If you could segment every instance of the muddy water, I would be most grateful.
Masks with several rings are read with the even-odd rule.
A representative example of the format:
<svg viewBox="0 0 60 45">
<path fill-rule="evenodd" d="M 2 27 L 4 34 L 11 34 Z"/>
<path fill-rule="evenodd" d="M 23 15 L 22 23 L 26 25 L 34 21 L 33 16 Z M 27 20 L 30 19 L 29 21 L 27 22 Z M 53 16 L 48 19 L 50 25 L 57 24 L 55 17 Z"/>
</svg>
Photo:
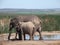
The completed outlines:
<svg viewBox="0 0 60 45">
<path fill-rule="evenodd" d="M 53 35 L 44 35 L 42 36 L 43 40 L 60 40 L 60 34 L 57 34 Z M 4 36 L 0 36 L 0 41 L 3 40 L 8 40 L 8 35 L 2 35 Z M 34 35 L 34 40 L 39 40 L 39 35 Z M 30 36 L 29 38 L 29 34 L 28 36 L 27 34 L 25 38 L 28 40 L 29 40 Z M 12 34 L 11 39 L 15 39 L 15 35 L 13 35 Z"/>
<path fill-rule="evenodd" d="M 57 35 L 44 35 L 42 36 L 43 40 L 60 40 L 60 34 L 55 34 Z M 39 35 L 35 35 L 34 38 L 34 40 L 39 40 Z M 29 39 L 30 38 L 29 35 L 26 35 L 26 39 Z"/>
</svg>

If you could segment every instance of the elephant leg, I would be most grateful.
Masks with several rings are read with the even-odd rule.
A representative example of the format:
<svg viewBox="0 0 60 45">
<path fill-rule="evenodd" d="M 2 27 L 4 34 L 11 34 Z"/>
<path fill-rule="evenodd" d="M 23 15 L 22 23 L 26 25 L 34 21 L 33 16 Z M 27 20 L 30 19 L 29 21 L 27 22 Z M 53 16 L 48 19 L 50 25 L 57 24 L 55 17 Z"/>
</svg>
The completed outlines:
<svg viewBox="0 0 60 45">
<path fill-rule="evenodd" d="M 30 40 L 33 40 L 34 38 L 35 28 L 32 32 L 31 34 L 30 32 Z"/>
<path fill-rule="evenodd" d="M 34 34 L 33 32 L 31 39 L 32 38 L 33 41 L 34 39 Z"/>
<path fill-rule="evenodd" d="M 9 31 L 8 40 L 10 40 L 11 32 L 12 31 Z"/>
<path fill-rule="evenodd" d="M 24 42 L 24 35 L 22 33 L 22 39 Z"/>
<path fill-rule="evenodd" d="M 38 30 L 40 37 L 40 39 L 38 40 L 42 40 L 41 28 L 40 26 Z"/>
<path fill-rule="evenodd" d="M 9 31 L 8 40 L 10 40 L 10 39 L 12 28 L 10 28 Z"/>
<path fill-rule="evenodd" d="M 30 40 L 33 40 L 34 38 L 34 34 L 36 31 L 36 30 L 33 26 L 33 30 L 31 34 L 30 32 Z"/>
<path fill-rule="evenodd" d="M 32 40 L 33 36 L 32 37 L 32 32 L 30 35 L 30 40 Z"/>
<path fill-rule="evenodd" d="M 22 27 L 20 31 L 21 31 L 20 34 L 21 32 L 21 37 L 24 42 L 24 35 Z"/>
<path fill-rule="evenodd" d="M 9 25 L 9 31 L 8 40 L 10 40 L 11 32 L 14 27 L 14 24 L 13 26 L 11 22 Z"/>
<path fill-rule="evenodd" d="M 22 40 L 22 36 L 21 31 L 18 32 L 19 40 Z"/>
<path fill-rule="evenodd" d="M 42 39 L 41 31 L 39 32 L 40 38 L 39 40 L 43 40 Z"/>
<path fill-rule="evenodd" d="M 17 31 L 16 34 L 15 39 L 17 39 L 17 33 L 18 35 Z"/>
<path fill-rule="evenodd" d="M 36 31 L 35 27 L 34 29 L 33 27 L 32 37 L 32 41 L 34 38 L 34 34 Z"/>
<path fill-rule="evenodd" d="M 20 33 L 17 35 L 19 36 L 19 40 L 22 40 L 22 37 Z"/>
<path fill-rule="evenodd" d="M 24 33 L 24 40 L 26 40 L 25 35 Z"/>
<path fill-rule="evenodd" d="M 21 32 L 22 36 L 22 40 L 24 41 L 24 35 L 23 30 L 21 30 L 22 34 Z"/>
<path fill-rule="evenodd" d="M 33 31 L 32 35 L 30 35 L 31 40 L 34 40 L 34 32 L 36 31 Z"/>
</svg>

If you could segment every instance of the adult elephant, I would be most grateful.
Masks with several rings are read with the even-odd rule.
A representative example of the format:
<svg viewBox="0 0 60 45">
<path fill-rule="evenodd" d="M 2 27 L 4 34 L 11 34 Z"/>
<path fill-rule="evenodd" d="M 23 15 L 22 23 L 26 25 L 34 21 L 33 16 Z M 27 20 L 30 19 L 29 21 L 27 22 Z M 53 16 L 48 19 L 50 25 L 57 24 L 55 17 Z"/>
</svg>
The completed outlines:
<svg viewBox="0 0 60 45">
<path fill-rule="evenodd" d="M 10 22 L 9 26 L 9 30 L 8 41 L 10 38 L 12 29 L 16 27 L 16 25 L 20 24 L 18 23 L 21 22 L 26 22 L 30 21 L 35 25 L 35 29 L 39 32 L 40 37 L 40 41 L 42 39 L 41 32 L 41 20 L 37 17 L 39 16 L 31 15 L 20 15 L 22 16 L 18 16 L 16 17 L 11 19 Z M 21 38 L 21 35 L 20 36 Z"/>
</svg>

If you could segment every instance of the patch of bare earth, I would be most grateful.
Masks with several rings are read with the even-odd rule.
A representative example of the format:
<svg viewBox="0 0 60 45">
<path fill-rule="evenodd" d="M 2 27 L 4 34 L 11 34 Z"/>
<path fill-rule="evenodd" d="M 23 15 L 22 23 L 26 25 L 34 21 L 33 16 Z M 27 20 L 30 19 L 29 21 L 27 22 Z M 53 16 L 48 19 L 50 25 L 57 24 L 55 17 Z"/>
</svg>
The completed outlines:
<svg viewBox="0 0 60 45">
<path fill-rule="evenodd" d="M 47 45 L 42 41 L 6 41 L 2 43 L 4 44 L 2 45 Z"/>
<path fill-rule="evenodd" d="M 42 40 L 40 41 L 4 41 L 0 44 L 3 45 L 60 45 L 60 41 L 46 41 Z"/>
<path fill-rule="evenodd" d="M 37 41 L 31 40 L 26 40 L 24 41 L 18 40 L 10 41 L 12 40 L 9 41 L 7 40 L 8 34 L 0 34 L 0 45 L 60 45 L 60 40 L 41 40 Z M 60 32 L 42 32 L 42 35 L 49 35 L 60 34 Z M 12 38 L 14 38 L 15 37 L 15 33 L 13 33 L 11 37 Z M 39 34 L 37 33 L 36 33 L 34 34 Z"/>
</svg>

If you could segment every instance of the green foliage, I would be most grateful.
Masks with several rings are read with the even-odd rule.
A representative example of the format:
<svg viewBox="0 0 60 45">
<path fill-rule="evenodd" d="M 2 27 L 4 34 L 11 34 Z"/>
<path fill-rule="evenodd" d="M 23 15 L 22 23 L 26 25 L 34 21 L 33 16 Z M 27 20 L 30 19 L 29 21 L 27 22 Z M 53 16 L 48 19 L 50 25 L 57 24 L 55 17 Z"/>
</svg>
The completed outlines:
<svg viewBox="0 0 60 45">
<path fill-rule="evenodd" d="M 45 15 L 41 14 L 43 15 L 38 14 L 34 14 L 33 15 L 37 15 L 42 21 L 42 30 L 45 31 L 60 31 L 60 15 L 58 13 L 57 15 L 55 14 L 56 15 L 52 14 L 54 15 L 50 14 L 46 15 L 45 13 Z M 2 14 L 1 12 L 0 17 L 0 19 L 5 18 L 9 19 L 15 17 L 19 15 L 25 15 L 23 14 Z M 0 28 L 0 33 L 8 33 L 9 32 L 8 28 L 9 30 L 9 26 L 7 25 L 4 26 L 4 30 L 3 32 L 1 25 Z M 15 32 L 15 30 L 14 28 L 12 32 Z M 27 15 L 32 15 L 32 14 L 24 14 Z"/>
<path fill-rule="evenodd" d="M 40 16 L 43 22 L 42 23 L 42 30 L 45 31 L 60 31 L 60 23 L 59 25 L 60 21 L 60 15 L 42 15 L 44 16 Z"/>
</svg>

